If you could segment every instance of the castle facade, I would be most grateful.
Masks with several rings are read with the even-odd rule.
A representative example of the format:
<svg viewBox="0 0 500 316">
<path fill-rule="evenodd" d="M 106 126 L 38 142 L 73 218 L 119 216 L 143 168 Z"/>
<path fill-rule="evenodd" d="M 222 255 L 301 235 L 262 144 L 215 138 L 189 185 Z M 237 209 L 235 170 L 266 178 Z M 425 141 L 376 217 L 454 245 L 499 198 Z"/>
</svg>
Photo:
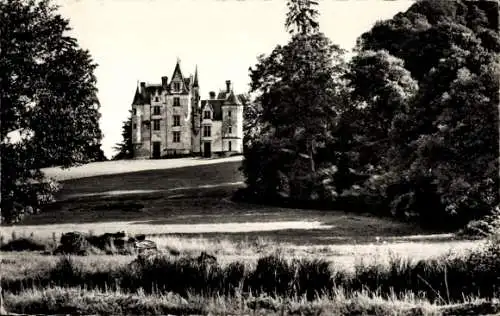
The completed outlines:
<svg viewBox="0 0 500 316">
<path fill-rule="evenodd" d="M 243 105 L 246 101 L 243 95 L 236 95 L 232 88 L 231 81 L 227 80 L 224 88 L 217 93 L 210 91 L 208 99 L 201 100 L 197 69 L 196 68 L 194 76 L 184 77 L 178 60 L 170 81 L 167 76 L 161 77 L 161 84 L 148 84 L 141 82 L 138 86 L 132 104 L 132 140 L 134 147 L 134 158 L 139 159 L 158 158 L 183 155 L 197 155 L 205 157 L 210 157 L 214 155 L 226 155 L 242 153 L 243 147 Z"/>
</svg>

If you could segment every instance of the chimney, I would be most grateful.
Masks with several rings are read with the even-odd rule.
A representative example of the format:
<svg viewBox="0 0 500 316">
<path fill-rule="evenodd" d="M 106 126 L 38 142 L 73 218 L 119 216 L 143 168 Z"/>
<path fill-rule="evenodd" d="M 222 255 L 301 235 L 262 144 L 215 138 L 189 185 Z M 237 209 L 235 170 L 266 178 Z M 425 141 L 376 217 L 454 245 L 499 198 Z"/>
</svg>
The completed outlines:
<svg viewBox="0 0 500 316">
<path fill-rule="evenodd" d="M 161 78 L 162 86 L 163 90 L 166 90 L 167 89 L 168 81 L 168 77 L 166 76 L 162 76 Z"/>
<path fill-rule="evenodd" d="M 215 92 L 214 91 L 210 91 L 209 93 L 210 99 L 215 99 Z"/>
<path fill-rule="evenodd" d="M 231 90 L 231 82 L 230 80 L 226 80 L 226 91 L 228 94 Z"/>
</svg>

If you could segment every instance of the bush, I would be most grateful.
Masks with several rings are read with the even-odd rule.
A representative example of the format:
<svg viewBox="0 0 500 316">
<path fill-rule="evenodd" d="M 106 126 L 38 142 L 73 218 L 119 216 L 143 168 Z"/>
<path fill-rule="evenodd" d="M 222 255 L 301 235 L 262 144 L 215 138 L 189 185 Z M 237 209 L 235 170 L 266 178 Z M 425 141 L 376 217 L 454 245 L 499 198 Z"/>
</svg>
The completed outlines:
<svg viewBox="0 0 500 316">
<path fill-rule="evenodd" d="M 279 256 L 272 255 L 266 257 L 260 258 L 254 271 L 249 276 L 247 284 L 248 289 L 255 291 L 258 293 L 265 293 L 276 296 L 287 295 L 291 295 L 293 291 L 293 283 L 295 276 L 295 268 L 291 265 L 283 258 Z"/>
<path fill-rule="evenodd" d="M 295 282 L 296 294 L 300 296 L 306 295 L 307 300 L 312 300 L 321 295 L 326 294 L 330 295 L 334 286 L 334 280 L 333 275 L 330 269 L 330 265 L 327 261 L 320 259 L 313 260 L 298 260 L 294 262 L 297 272 Z"/>
<path fill-rule="evenodd" d="M 210 294 L 220 292 L 223 287 L 223 279 L 224 273 L 215 260 L 208 260 L 203 254 L 197 258 L 191 258 L 187 257 L 183 258 L 175 259 L 168 256 L 158 255 L 151 257 L 140 255 L 126 270 L 122 271 L 122 282 L 121 287 L 136 291 L 141 288 L 148 293 L 156 291 L 166 292 L 172 291 L 186 297 L 189 292 Z"/>
<path fill-rule="evenodd" d="M 0 148 L 2 155 L 1 190 L 1 219 L 2 223 L 16 223 L 20 221 L 25 217 L 39 212 L 41 207 L 46 204 L 54 201 L 53 194 L 59 190 L 59 183 L 45 178 L 40 170 L 34 168 L 35 164 L 31 155 L 31 148 L 27 145 L 20 145 L 1 143 Z"/>
<path fill-rule="evenodd" d="M 43 244 L 32 239 L 26 238 L 18 238 L 20 239 L 15 239 L 10 241 L 6 244 L 1 246 L 0 249 L 2 251 L 43 251 L 47 250 L 47 246 Z"/>
<path fill-rule="evenodd" d="M 480 239 L 494 235 L 500 232 L 500 210 L 497 206 L 493 215 L 487 216 L 483 219 L 475 220 L 470 221 L 466 226 L 457 233 L 457 235 L 463 237 L 471 239 Z"/>
</svg>

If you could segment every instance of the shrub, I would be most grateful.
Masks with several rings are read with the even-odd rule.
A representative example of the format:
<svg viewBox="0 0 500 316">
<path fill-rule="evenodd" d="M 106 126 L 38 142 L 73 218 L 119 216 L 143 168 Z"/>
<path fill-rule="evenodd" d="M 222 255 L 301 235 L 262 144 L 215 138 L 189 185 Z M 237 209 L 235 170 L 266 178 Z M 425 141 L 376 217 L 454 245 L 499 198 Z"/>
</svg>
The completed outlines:
<svg viewBox="0 0 500 316">
<path fill-rule="evenodd" d="M 327 261 L 320 259 L 311 260 L 298 260 L 294 262 L 297 271 L 295 283 L 296 294 L 300 296 L 305 295 L 308 300 L 312 300 L 318 296 L 325 294 L 330 294 L 334 286 L 334 282 L 332 273 L 330 269 L 330 265 Z"/>
<path fill-rule="evenodd" d="M 4 245 L 3 244 L 0 248 L 1 251 L 44 251 L 47 249 L 46 245 L 45 245 L 30 238 L 18 238 L 20 239 L 15 239 L 10 241 Z"/>
<path fill-rule="evenodd" d="M 12 223 L 17 223 L 27 216 L 37 213 L 43 205 L 54 201 L 54 193 L 58 191 L 60 187 L 57 182 L 45 178 L 40 170 L 31 168 L 32 162 L 31 151 L 30 147 L 26 145 L 8 144 L 2 143 L 0 148 L 2 153 L 1 192 L 1 222 Z"/>
<path fill-rule="evenodd" d="M 279 295 L 288 295 L 292 294 L 293 288 L 293 283 L 295 276 L 295 267 L 291 266 L 283 257 L 272 255 L 266 257 L 260 258 L 254 271 L 249 276 L 247 285 L 248 289 L 260 293 L 265 293 L 276 296 Z"/>
<path fill-rule="evenodd" d="M 471 238 L 475 239 L 476 238 L 480 239 L 485 237 L 492 236 L 500 231 L 500 210 L 498 206 L 492 215 L 486 216 L 482 219 L 474 220 L 470 221 L 464 228 L 459 231 L 457 235 L 462 237 Z"/>
</svg>

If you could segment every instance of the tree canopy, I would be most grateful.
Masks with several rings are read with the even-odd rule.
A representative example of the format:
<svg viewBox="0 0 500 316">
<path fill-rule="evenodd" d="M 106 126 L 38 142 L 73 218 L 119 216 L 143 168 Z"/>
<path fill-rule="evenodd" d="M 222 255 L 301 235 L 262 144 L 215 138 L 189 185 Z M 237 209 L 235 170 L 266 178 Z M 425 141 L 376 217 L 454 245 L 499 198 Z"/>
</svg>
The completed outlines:
<svg viewBox="0 0 500 316">
<path fill-rule="evenodd" d="M 317 2 L 296 0 L 288 2 L 288 12 L 285 26 L 293 36 L 285 46 L 278 46 L 267 56 L 261 56 L 257 65 L 250 70 L 251 91 L 258 94 L 253 108 L 247 111 L 253 122 L 246 131 L 245 141 L 247 145 L 243 169 L 247 178 L 248 191 L 265 196 L 280 195 L 290 199 L 320 199 L 341 201 L 343 206 L 369 208 L 381 214 L 390 214 L 406 219 L 416 217 L 425 225 L 459 226 L 473 219 L 492 214 L 499 203 L 498 191 L 499 97 L 499 65 L 500 39 L 498 27 L 498 3 L 491 1 L 417 1 L 407 11 L 396 14 L 392 19 L 378 22 L 358 39 L 354 57 L 347 65 L 342 60 L 342 51 L 319 31 Z"/>
<path fill-rule="evenodd" d="M 95 75 L 94 71 L 97 66 L 92 60 L 89 52 L 79 47 L 76 39 L 68 35 L 69 21 L 58 14 L 57 9 L 49 0 L 14 0 L 0 2 L 0 48 L 0 94 L 2 123 L 0 129 L 1 138 L 2 178 L 2 214 L 3 218 L 13 217 L 28 205 L 30 209 L 37 208 L 45 199 L 38 198 L 46 193 L 47 198 L 54 189 L 53 185 L 43 186 L 43 175 L 39 172 L 39 168 L 53 165 L 68 166 L 105 158 L 100 147 L 101 133 L 98 122 L 100 117 Z M 21 139 L 15 141 L 10 136 L 14 133 L 21 135 Z"/>
<path fill-rule="evenodd" d="M 403 101 L 404 106 L 392 116 L 388 130 L 389 142 L 385 172 L 385 190 L 392 213 L 400 215 L 417 214 L 425 224 L 435 223 L 437 218 L 445 219 L 448 224 L 461 223 L 490 214 L 498 204 L 498 159 L 499 77 L 498 58 L 500 38 L 498 32 L 498 6 L 496 2 L 480 1 L 418 1 L 407 10 L 386 21 L 378 22 L 372 29 L 361 36 L 358 41 L 358 58 L 369 51 L 382 50 L 402 60 L 400 64 L 409 70 L 407 77 L 414 77 L 418 90 Z M 369 92 L 364 98 L 370 99 L 374 93 L 379 101 L 384 93 L 368 85 L 381 80 L 351 80 L 354 91 Z M 360 68 L 352 64 L 351 77 L 355 78 Z M 383 101 L 383 108 L 390 109 L 391 102 Z M 358 76 L 363 79 L 368 73 Z"/>
<path fill-rule="evenodd" d="M 257 65 L 250 69 L 251 85 L 251 93 L 257 95 L 252 109 L 247 110 L 247 114 L 253 116 L 252 138 L 246 137 L 246 141 L 244 169 L 249 186 L 264 195 L 279 194 L 305 200 L 320 193 L 313 185 L 318 174 L 319 153 L 332 141 L 331 130 L 337 115 L 341 82 L 340 74 L 345 66 L 343 58 L 344 51 L 334 44 L 323 34 L 319 32 L 319 25 L 316 19 L 318 14 L 315 1 L 288 1 L 289 12 L 285 26 L 291 31 L 292 37 L 289 43 L 283 46 L 278 46 L 267 56 L 260 56 Z"/>
<path fill-rule="evenodd" d="M 2 48 L 0 55 L 0 79 L 2 83 L 1 100 L 2 125 L 0 129 L 2 140 L 13 130 L 30 130 L 33 134 L 32 140 L 38 166 L 59 165 L 69 166 L 75 163 L 83 163 L 89 160 L 89 148 L 99 144 L 102 136 L 98 123 L 100 117 L 95 75 L 94 71 L 97 66 L 93 61 L 88 51 L 80 48 L 76 39 L 68 36 L 69 22 L 57 13 L 57 8 L 51 4 L 49 0 L 37 1 L 26 1 L 15 0 L 0 3 L 0 11 L 2 16 L 0 44 Z"/>
</svg>

